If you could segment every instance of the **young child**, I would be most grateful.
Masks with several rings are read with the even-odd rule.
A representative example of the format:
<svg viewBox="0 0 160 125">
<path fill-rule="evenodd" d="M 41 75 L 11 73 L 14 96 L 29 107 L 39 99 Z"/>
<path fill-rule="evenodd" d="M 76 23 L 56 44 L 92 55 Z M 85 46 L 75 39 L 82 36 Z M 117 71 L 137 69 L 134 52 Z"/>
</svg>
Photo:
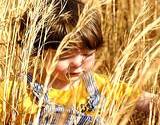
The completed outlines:
<svg viewBox="0 0 160 125">
<path fill-rule="evenodd" d="M 61 1 L 57 0 L 52 3 L 56 4 L 56 8 L 57 14 L 61 13 L 65 14 L 69 14 L 68 18 L 63 18 L 58 20 L 57 24 L 50 28 L 44 45 L 44 37 L 45 28 L 38 33 L 35 41 L 33 47 L 33 56 L 37 55 L 40 47 L 43 46 L 43 50 L 39 53 L 44 57 L 43 63 L 45 64 L 42 71 L 43 71 L 42 76 L 39 71 L 36 75 L 36 82 L 33 81 L 34 68 L 29 71 L 27 77 L 27 93 L 24 88 L 22 91 L 22 97 L 17 98 L 18 105 L 17 105 L 16 112 L 11 108 L 10 112 L 6 110 L 7 114 L 0 120 L 4 123 L 9 123 L 24 124 L 52 124 L 50 125 L 64 124 L 68 125 L 77 124 L 81 125 L 86 124 L 91 124 L 93 121 L 98 124 L 99 118 L 94 118 L 95 111 L 100 101 L 100 92 L 106 81 L 98 75 L 92 72 L 95 60 L 95 52 L 103 43 L 101 27 L 101 14 L 99 10 L 95 9 L 88 14 L 89 19 L 87 21 L 81 28 L 74 33 L 74 40 L 77 40 L 72 44 L 70 44 L 71 48 L 66 47 L 62 53 L 57 59 L 55 68 L 52 73 L 50 78 L 48 87 L 47 88 L 47 92 L 44 93 L 44 87 L 43 85 L 47 76 L 48 71 L 52 68 L 52 61 L 56 53 L 58 47 L 65 36 L 72 31 L 72 29 L 77 25 L 78 19 L 79 8 L 83 7 L 83 3 L 76 1 L 69 0 L 67 1 Z M 14 84 L 10 81 L 7 91 L 7 98 L 6 102 L 9 102 L 9 106 L 11 101 L 12 88 L 18 88 L 19 84 L 23 89 L 24 85 L 22 85 L 15 82 Z M 5 88 L 1 83 L 0 93 L 1 99 L 3 96 Z M 43 104 L 39 109 L 39 102 L 43 97 L 44 94 Z M 20 27 L 20 31 L 24 31 L 24 26 Z M 5 107 L 2 100 L 1 107 Z M 40 116 L 37 115 L 39 110 L 40 109 Z M 35 118 L 38 118 L 38 122 L 36 122 Z M 16 113 L 15 117 L 11 115 Z M 26 22 L 23 20 L 22 25 Z"/>
<path fill-rule="evenodd" d="M 45 96 L 44 102 L 44 106 L 40 113 L 39 124 L 56 124 L 54 125 L 61 124 L 71 124 L 69 125 L 76 124 L 81 125 L 86 124 L 90 124 L 94 121 L 98 124 L 99 119 L 94 117 L 95 111 L 100 101 L 100 91 L 102 90 L 102 86 L 107 82 L 102 78 L 92 72 L 95 60 L 95 53 L 98 48 L 102 45 L 103 41 L 102 37 L 101 24 L 101 15 L 98 9 L 90 13 L 88 17 L 91 17 L 85 25 L 79 30 L 74 33 L 74 42 L 71 48 L 65 48 L 61 55 L 60 55 L 58 59 L 54 70 L 50 78 L 48 91 Z M 46 41 L 54 41 L 44 46 L 44 54 L 43 52 L 45 58 L 44 63 L 44 71 L 41 77 L 45 78 L 47 73 L 51 68 L 52 64 L 52 60 L 56 53 L 58 46 L 66 35 L 67 35 L 69 30 L 68 27 L 73 26 L 72 19 L 75 19 L 74 15 L 69 19 L 67 26 L 64 20 L 59 26 L 62 27 L 60 31 L 58 30 L 51 34 Z M 27 82 L 32 82 L 32 75 L 28 75 L 29 81 Z M 37 76 L 37 80 L 40 84 L 45 82 L 42 80 L 38 80 Z M 35 48 L 41 44 L 37 42 L 34 46 Z M 39 89 L 36 89 L 35 92 L 39 94 Z M 35 89 L 40 85 L 37 83 Z M 71 12 L 75 13 L 72 9 Z M 65 7 L 67 8 L 67 4 Z M 43 89 L 41 87 L 38 88 Z"/>
</svg>

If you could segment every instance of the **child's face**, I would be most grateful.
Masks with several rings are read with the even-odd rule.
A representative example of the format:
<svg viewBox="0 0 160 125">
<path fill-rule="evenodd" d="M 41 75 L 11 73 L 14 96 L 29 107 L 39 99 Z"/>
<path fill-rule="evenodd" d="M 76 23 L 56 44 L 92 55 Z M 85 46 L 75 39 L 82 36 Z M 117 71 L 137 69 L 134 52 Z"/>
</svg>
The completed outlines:
<svg viewBox="0 0 160 125">
<path fill-rule="evenodd" d="M 66 54 L 61 55 L 59 59 L 55 69 L 54 74 L 57 74 L 57 79 L 63 82 L 69 82 L 69 80 L 73 81 L 78 80 L 82 73 L 85 72 L 89 71 L 93 66 L 95 61 L 95 51 L 93 50 L 87 51 L 81 50 L 83 51 L 77 50 L 71 50 L 65 53 Z"/>
</svg>

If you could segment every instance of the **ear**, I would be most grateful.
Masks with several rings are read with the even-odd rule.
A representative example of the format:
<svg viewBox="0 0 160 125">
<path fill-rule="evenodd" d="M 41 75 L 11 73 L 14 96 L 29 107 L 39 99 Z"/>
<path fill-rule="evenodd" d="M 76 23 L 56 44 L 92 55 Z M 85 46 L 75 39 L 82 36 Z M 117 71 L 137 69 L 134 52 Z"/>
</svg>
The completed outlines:
<svg viewBox="0 0 160 125">
<path fill-rule="evenodd" d="M 56 51 L 56 50 L 51 49 L 47 49 L 46 51 L 45 49 L 44 56 L 44 67 L 47 72 L 51 67 L 53 58 L 54 58 Z"/>
</svg>

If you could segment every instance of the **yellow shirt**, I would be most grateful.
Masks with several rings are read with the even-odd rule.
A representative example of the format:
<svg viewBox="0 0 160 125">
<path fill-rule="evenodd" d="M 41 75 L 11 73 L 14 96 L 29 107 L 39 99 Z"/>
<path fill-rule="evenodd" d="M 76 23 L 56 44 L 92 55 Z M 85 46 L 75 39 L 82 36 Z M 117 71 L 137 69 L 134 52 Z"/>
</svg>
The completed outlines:
<svg viewBox="0 0 160 125">
<path fill-rule="evenodd" d="M 0 105 L 1 121 L 4 121 L 5 117 L 4 116 L 6 115 L 3 110 L 12 112 L 11 111 L 15 110 L 18 114 L 19 119 L 20 123 L 22 123 L 26 120 L 21 118 L 25 116 L 25 114 L 34 114 L 36 113 L 38 108 L 37 104 L 33 102 L 33 97 L 32 92 L 30 92 L 26 89 L 24 84 L 22 83 L 10 81 L 7 84 L 7 81 L 5 81 L 0 84 L 0 100 L 1 98 Z M 79 84 L 69 89 L 64 90 L 60 90 L 51 88 L 48 91 L 48 96 L 50 101 L 56 104 L 63 105 L 69 107 L 72 105 L 76 105 L 77 108 L 79 108 L 81 104 L 85 104 L 87 102 L 87 98 L 89 95 L 87 91 L 85 84 L 84 86 L 82 79 Z M 104 94 L 102 94 L 107 100 L 105 105 L 106 109 L 110 104 L 111 103 L 109 102 L 114 100 L 118 102 L 118 101 L 123 99 L 127 96 L 131 99 L 137 99 L 140 93 L 139 89 L 135 91 L 131 86 L 127 87 L 126 83 L 122 83 L 119 85 L 116 94 L 114 91 L 113 85 L 111 84 L 106 76 L 94 73 L 94 78 L 96 82 L 97 87 L 100 93 L 103 89 Z M 6 86 L 6 89 L 6 95 L 4 96 L 4 92 Z M 15 99 L 11 97 L 16 97 L 16 99 Z M 29 119 L 27 116 L 27 120 Z M 4 82 L 6 85 L 5 87 Z M 6 99 L 4 98 L 6 96 Z M 18 97 L 16 96 L 19 95 Z"/>
</svg>

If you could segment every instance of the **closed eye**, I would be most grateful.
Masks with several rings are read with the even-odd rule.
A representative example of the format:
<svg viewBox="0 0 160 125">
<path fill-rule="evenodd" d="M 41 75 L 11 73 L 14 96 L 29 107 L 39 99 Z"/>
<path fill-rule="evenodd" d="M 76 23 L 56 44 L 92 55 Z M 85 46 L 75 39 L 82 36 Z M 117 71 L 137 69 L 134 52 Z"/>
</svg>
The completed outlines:
<svg viewBox="0 0 160 125">
<path fill-rule="evenodd" d="M 83 53 L 84 56 L 90 56 L 94 54 L 96 52 L 94 50 L 86 53 Z"/>
<path fill-rule="evenodd" d="M 63 60 L 71 58 L 75 56 L 77 56 L 75 55 L 82 53 L 80 54 L 86 57 L 86 58 L 92 56 L 95 52 L 95 50 L 87 52 L 85 51 L 77 51 L 79 52 L 75 51 L 69 51 L 60 55 L 59 58 L 59 60 Z"/>
</svg>

